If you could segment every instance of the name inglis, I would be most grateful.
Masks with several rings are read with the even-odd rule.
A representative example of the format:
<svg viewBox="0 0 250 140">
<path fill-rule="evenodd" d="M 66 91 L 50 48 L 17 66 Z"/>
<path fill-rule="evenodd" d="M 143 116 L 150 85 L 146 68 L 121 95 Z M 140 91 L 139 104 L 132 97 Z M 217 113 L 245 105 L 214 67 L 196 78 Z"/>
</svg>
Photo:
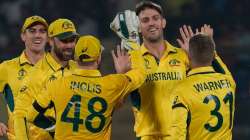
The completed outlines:
<svg viewBox="0 0 250 140">
<path fill-rule="evenodd" d="M 81 82 L 72 81 L 71 80 L 70 89 L 75 90 L 79 90 L 83 92 L 88 92 L 100 94 L 101 92 L 101 85 L 99 84 L 93 83 Z"/>
</svg>

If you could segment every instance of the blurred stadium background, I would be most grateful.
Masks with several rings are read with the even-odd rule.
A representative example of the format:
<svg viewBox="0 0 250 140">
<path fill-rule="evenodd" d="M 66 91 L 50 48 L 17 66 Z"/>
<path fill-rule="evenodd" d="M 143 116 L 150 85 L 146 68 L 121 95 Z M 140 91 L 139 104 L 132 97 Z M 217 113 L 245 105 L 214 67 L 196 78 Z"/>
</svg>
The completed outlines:
<svg viewBox="0 0 250 140">
<path fill-rule="evenodd" d="M 179 34 L 179 27 L 184 24 L 191 25 L 194 27 L 199 27 L 205 23 L 212 25 L 215 33 L 214 37 L 217 45 L 218 52 L 229 67 L 237 83 L 236 106 L 233 136 L 235 140 L 249 140 L 250 136 L 250 111 L 248 107 L 250 107 L 250 17 L 250 0 L 154 0 L 162 6 L 165 12 L 167 21 L 167 26 L 165 34 L 166 39 L 173 44 L 177 45 L 176 39 Z M 103 74 L 113 73 L 113 64 L 111 60 L 110 50 L 120 41 L 113 32 L 109 29 L 109 24 L 115 16 L 117 12 L 127 9 L 134 9 L 136 3 L 140 0 L 0 0 L 0 62 L 18 56 L 24 48 L 20 38 L 20 30 L 25 18 L 32 15 L 39 15 L 44 17 L 50 22 L 57 18 L 62 17 L 72 19 L 75 23 L 81 35 L 90 34 L 94 35 L 100 38 L 105 48 L 102 67 L 101 67 Z M 114 113 L 112 135 L 112 140 L 135 140 L 133 129 L 133 115 L 131 111 L 129 101 L 121 109 Z M 4 102 L 1 96 L 0 105 L 0 120 L 6 122 L 6 116 L 4 107 Z M 1 140 L 6 138 L 0 138 Z"/>
</svg>

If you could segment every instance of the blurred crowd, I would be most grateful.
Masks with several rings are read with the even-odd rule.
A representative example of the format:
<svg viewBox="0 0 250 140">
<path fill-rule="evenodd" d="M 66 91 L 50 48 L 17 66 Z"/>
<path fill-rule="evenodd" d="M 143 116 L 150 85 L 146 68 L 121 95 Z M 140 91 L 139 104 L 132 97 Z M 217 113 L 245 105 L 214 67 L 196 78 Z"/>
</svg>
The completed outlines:
<svg viewBox="0 0 250 140">
<path fill-rule="evenodd" d="M 237 85 L 236 114 L 235 123 L 238 125 L 246 123 L 247 117 L 250 117 L 250 114 L 246 107 L 250 105 L 250 50 L 250 1 L 248 0 L 152 0 L 160 4 L 161 4 L 167 16 L 166 38 L 175 44 L 178 31 L 178 28 L 185 23 L 197 27 L 205 23 L 211 24 L 215 31 L 215 37 L 218 51 L 223 57 L 230 68 L 235 78 Z M 135 9 L 135 4 L 140 0 L 57 0 L 0 0 L 0 62 L 18 55 L 23 49 L 20 37 L 20 30 L 25 18 L 32 15 L 39 15 L 45 17 L 50 22 L 57 18 L 63 17 L 72 19 L 76 24 L 80 34 L 90 34 L 95 35 L 103 40 L 105 45 L 105 40 L 111 40 L 114 38 L 114 34 L 109 30 L 109 24 L 112 20 L 117 12 L 127 9 Z M 239 115 L 241 111 L 247 113 Z"/>
</svg>

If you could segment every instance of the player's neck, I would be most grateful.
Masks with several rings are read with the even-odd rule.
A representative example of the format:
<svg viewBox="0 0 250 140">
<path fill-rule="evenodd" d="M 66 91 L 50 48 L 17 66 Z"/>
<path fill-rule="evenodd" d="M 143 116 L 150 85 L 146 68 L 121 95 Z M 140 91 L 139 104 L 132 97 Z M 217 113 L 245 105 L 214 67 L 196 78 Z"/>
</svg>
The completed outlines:
<svg viewBox="0 0 250 140">
<path fill-rule="evenodd" d="M 68 65 L 68 61 L 64 61 L 59 59 L 53 50 L 52 52 L 51 50 L 51 54 L 52 56 L 59 65 L 60 63 L 62 67 L 64 67 Z"/>
<path fill-rule="evenodd" d="M 199 68 L 202 67 L 207 67 L 212 65 L 210 63 L 202 64 L 198 64 L 190 62 L 193 63 L 191 65 L 191 69 Z"/>
<path fill-rule="evenodd" d="M 91 70 L 97 70 L 98 68 L 98 64 L 94 62 L 89 63 L 87 62 L 88 63 L 84 62 L 86 63 L 82 62 L 77 62 L 78 66 L 78 68 L 82 69 Z"/>
<path fill-rule="evenodd" d="M 45 52 L 44 51 L 36 52 L 32 51 L 28 49 L 25 49 L 24 52 L 26 56 L 27 60 L 28 59 L 31 64 L 35 64 L 43 57 Z"/>
<path fill-rule="evenodd" d="M 155 42 L 144 41 L 144 45 L 148 50 L 149 52 L 159 59 L 162 57 L 166 48 L 165 45 L 164 40 L 159 40 L 161 41 Z"/>
</svg>

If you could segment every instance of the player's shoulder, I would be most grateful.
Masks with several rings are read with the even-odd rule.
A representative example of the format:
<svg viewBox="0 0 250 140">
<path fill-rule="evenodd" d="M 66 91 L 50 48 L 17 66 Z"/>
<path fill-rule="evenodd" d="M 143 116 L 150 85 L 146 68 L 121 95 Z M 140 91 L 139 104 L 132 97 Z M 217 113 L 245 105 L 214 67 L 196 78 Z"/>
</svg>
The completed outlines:
<svg viewBox="0 0 250 140">
<path fill-rule="evenodd" d="M 8 60 L 3 61 L 0 65 L 3 65 L 7 67 L 15 65 L 20 63 L 20 57 L 16 57 Z"/>
<path fill-rule="evenodd" d="M 115 80 L 116 79 L 116 80 L 124 80 L 126 76 L 125 74 L 108 74 L 108 75 L 102 77 L 103 78 L 103 80 Z M 112 82 L 116 82 L 116 81 L 112 81 Z M 117 81 L 117 82 L 119 82 Z"/>
<path fill-rule="evenodd" d="M 178 82 L 178 85 L 177 83 L 175 87 L 174 87 L 172 92 L 174 93 L 185 97 L 185 96 L 188 94 L 186 93 L 191 94 L 191 90 L 192 91 L 195 80 L 196 79 L 190 78 L 186 78 Z"/>
<path fill-rule="evenodd" d="M 228 81 L 230 83 L 231 87 L 236 88 L 236 83 L 232 75 L 230 74 L 216 73 L 218 81 L 220 79 L 224 79 Z"/>
<path fill-rule="evenodd" d="M 109 74 L 109 75 L 102 77 L 102 82 L 105 82 L 103 83 L 108 84 L 113 87 L 121 86 L 125 85 L 123 84 L 129 81 L 129 78 L 124 74 Z"/>
<path fill-rule="evenodd" d="M 187 78 L 184 79 L 179 81 L 177 85 L 176 85 L 174 89 L 178 89 L 183 90 L 181 89 L 187 88 L 192 85 L 192 83 L 193 79 Z"/>
<path fill-rule="evenodd" d="M 167 41 L 167 45 L 173 53 L 174 54 L 180 55 L 183 56 L 187 56 L 187 54 L 183 49 L 173 45 L 168 42 Z"/>
<path fill-rule="evenodd" d="M 73 60 L 69 60 L 68 64 L 69 62 L 69 69 L 73 70 L 77 68 L 77 62 Z"/>
</svg>

